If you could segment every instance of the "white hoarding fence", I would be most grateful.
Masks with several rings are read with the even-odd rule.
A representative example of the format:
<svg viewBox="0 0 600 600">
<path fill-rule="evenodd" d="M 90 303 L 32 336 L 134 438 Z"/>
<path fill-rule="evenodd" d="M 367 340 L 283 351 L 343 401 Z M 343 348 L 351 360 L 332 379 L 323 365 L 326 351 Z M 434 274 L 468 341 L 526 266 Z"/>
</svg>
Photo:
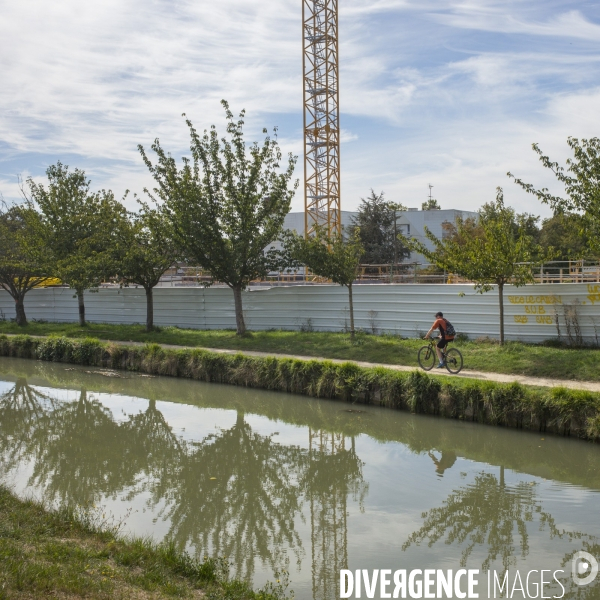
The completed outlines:
<svg viewBox="0 0 600 600">
<path fill-rule="evenodd" d="M 428 330 L 437 311 L 442 310 L 458 331 L 474 338 L 485 336 L 497 338 L 499 333 L 498 295 L 496 290 L 483 294 L 476 293 L 471 285 L 446 284 L 434 285 L 354 285 L 355 326 L 367 331 L 388 332 L 413 338 Z M 600 335 L 600 284 L 596 283 L 527 285 L 523 287 L 505 286 L 505 339 L 538 342 L 559 337 L 567 341 L 582 341 L 596 344 Z M 247 328 L 257 330 L 277 329 L 294 330 L 339 331 L 349 326 L 348 289 L 333 285 L 308 285 L 271 288 L 253 288 L 242 295 Z M 157 325 L 201 329 L 235 329 L 235 320 L 233 294 L 228 288 L 174 288 L 154 289 L 154 318 Z M 86 317 L 92 323 L 145 323 L 146 300 L 143 288 L 101 289 L 96 293 L 85 293 Z M 76 322 L 78 318 L 77 302 L 71 289 L 64 288 L 34 289 L 26 295 L 25 305 L 27 318 L 52 322 Z M 5 291 L 0 291 L 0 318 L 15 318 L 14 301 Z"/>
</svg>

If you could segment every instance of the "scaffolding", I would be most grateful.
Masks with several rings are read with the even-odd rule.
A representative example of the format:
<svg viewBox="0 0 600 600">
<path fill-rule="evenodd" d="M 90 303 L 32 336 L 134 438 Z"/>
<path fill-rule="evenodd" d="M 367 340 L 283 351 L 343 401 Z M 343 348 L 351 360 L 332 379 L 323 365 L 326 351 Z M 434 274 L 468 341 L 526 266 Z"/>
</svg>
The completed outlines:
<svg viewBox="0 0 600 600">
<path fill-rule="evenodd" d="M 305 189 L 305 235 L 309 236 L 318 227 L 324 227 L 328 233 L 341 233 L 340 192 L 340 169 L 339 150 L 340 138 L 339 115 L 338 56 L 338 0 L 303 0 L 303 76 L 304 98 L 304 167 Z"/>
</svg>

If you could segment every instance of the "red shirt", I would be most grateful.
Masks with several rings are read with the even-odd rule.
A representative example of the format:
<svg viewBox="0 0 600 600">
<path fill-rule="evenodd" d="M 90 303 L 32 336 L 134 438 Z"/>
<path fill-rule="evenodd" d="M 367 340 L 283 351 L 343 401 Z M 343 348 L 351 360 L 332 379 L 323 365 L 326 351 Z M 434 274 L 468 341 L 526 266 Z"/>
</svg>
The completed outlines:
<svg viewBox="0 0 600 600">
<path fill-rule="evenodd" d="M 444 339 L 454 339 L 454 335 L 448 336 L 446 334 L 446 327 L 447 329 L 446 320 L 443 318 L 438 318 L 434 323 L 432 327 L 432 329 L 439 329 L 439 330 L 441 334 Z"/>
</svg>

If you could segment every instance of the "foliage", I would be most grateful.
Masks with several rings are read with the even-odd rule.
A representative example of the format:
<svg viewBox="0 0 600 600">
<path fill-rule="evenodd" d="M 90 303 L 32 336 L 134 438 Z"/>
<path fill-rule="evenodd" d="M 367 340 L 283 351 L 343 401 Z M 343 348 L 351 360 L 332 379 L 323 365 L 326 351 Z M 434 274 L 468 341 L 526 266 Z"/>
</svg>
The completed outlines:
<svg viewBox="0 0 600 600">
<path fill-rule="evenodd" d="M 561 261 L 574 260 L 585 257 L 590 246 L 589 236 L 584 223 L 583 217 L 579 214 L 567 212 L 557 212 L 553 217 L 543 220 L 541 229 L 539 233 L 539 242 L 542 248 L 547 251 L 554 251 L 555 255 L 554 258 Z"/>
<path fill-rule="evenodd" d="M 289 359 L 270 357 L 263 358 L 217 353 L 204 350 L 128 347 L 100 344 L 93 340 L 82 341 L 51 338 L 44 341 L 23 336 L 10 338 L 0 335 L 0 355 L 45 359 L 61 362 L 81 360 L 80 364 L 117 368 L 157 375 L 166 375 L 333 399 L 364 403 L 497 425 L 552 432 L 589 439 L 600 439 L 600 395 L 584 391 L 555 388 L 544 389 L 476 380 L 437 378 L 418 372 L 400 372 L 383 368 L 366 368 L 350 363 L 334 363 L 327 361 Z"/>
<path fill-rule="evenodd" d="M 479 210 L 479 220 L 468 219 L 464 221 L 458 218 L 455 233 L 448 238 L 441 240 L 436 237 L 426 228 L 426 236 L 434 245 L 433 251 L 417 240 L 412 240 L 411 245 L 413 249 L 427 257 L 429 261 L 441 268 L 464 277 L 474 282 L 476 290 L 481 293 L 489 292 L 496 284 L 499 294 L 500 330 L 500 342 L 504 344 L 504 322 L 503 289 L 509 282 L 519 287 L 533 281 L 532 264 L 523 264 L 532 261 L 534 254 L 539 255 L 541 251 L 528 231 L 532 225 L 530 215 L 516 215 L 513 209 L 504 206 L 502 189 L 498 188 L 496 201 L 486 204 Z"/>
<path fill-rule="evenodd" d="M 44 239 L 42 222 L 39 215 L 31 205 L 27 202 L 21 205 L 3 206 L 0 210 L 0 286 L 6 290 L 15 301 L 16 309 L 16 320 L 18 325 L 22 326 L 27 324 L 24 306 L 24 297 L 27 292 L 49 279 L 52 261 Z"/>
<path fill-rule="evenodd" d="M 146 204 L 142 204 L 140 211 L 136 214 L 130 215 L 129 219 L 123 222 L 119 237 L 117 271 L 125 285 L 134 284 L 140 285 L 145 289 L 147 300 L 147 319 L 146 326 L 148 332 L 154 328 L 153 317 L 153 295 L 152 290 L 159 282 L 161 277 L 168 268 L 172 266 L 178 255 L 179 251 L 175 242 L 171 225 L 162 207 L 152 209 Z"/>
<path fill-rule="evenodd" d="M 378 196 L 372 189 L 370 195 L 366 199 L 362 198 L 356 215 L 353 219 L 354 227 L 358 228 L 360 240 L 365 250 L 361 261 L 365 264 L 384 264 L 397 263 L 410 254 L 409 250 L 398 236 L 398 232 L 395 226 L 396 213 L 406 209 L 401 205 L 392 203 L 385 200 L 383 191 Z"/>
<path fill-rule="evenodd" d="M 421 208 L 423 211 L 430 210 L 441 210 L 441 207 L 436 199 L 432 198 L 427 200 L 427 201 L 422 203 Z"/>
<path fill-rule="evenodd" d="M 174 236 L 183 253 L 185 259 L 208 270 L 213 280 L 225 283 L 234 291 L 237 332 L 242 335 L 245 331 L 241 293 L 251 280 L 265 276 L 273 267 L 272 255 L 264 250 L 280 236 L 297 184 L 290 188 L 296 158 L 290 154 L 285 171 L 279 172 L 282 155 L 276 137 L 266 137 L 262 145 L 255 143 L 247 150 L 243 135 L 244 110 L 236 123 L 226 101 L 222 101 L 226 113 L 228 138 L 219 139 L 215 126 L 200 136 L 188 118 L 186 122 L 190 130 L 192 159 L 184 158 L 180 170 L 173 158 L 163 150 L 157 139 L 151 147 L 157 156 L 157 164 L 152 164 L 143 147 L 139 146 L 140 153 L 158 186 L 151 191 L 145 190 L 152 199 L 162 201 L 173 226 Z"/>
<path fill-rule="evenodd" d="M 600 255 L 600 138 L 581 139 L 569 137 L 567 142 L 573 152 L 574 157 L 566 160 L 566 168 L 544 155 L 538 144 L 533 144 L 533 150 L 539 155 L 539 159 L 545 168 L 550 169 L 560 183 L 564 186 L 566 197 L 555 195 L 546 188 L 536 189 L 532 184 L 526 183 L 509 172 L 508 175 L 527 192 L 533 194 L 542 202 L 551 206 L 555 213 L 562 213 L 571 211 L 581 215 L 579 231 L 585 237 L 590 251 L 596 256 Z"/>
<path fill-rule="evenodd" d="M 284 253 L 291 258 L 286 261 L 290 264 L 297 263 L 305 265 L 315 275 L 329 279 L 337 284 L 347 287 L 349 294 L 350 326 L 351 338 L 355 335 L 353 304 L 352 293 L 352 285 L 357 276 L 364 250 L 360 237 L 360 230 L 354 227 L 346 237 L 342 233 L 328 232 L 322 227 L 317 227 L 313 236 L 305 238 L 291 231 L 286 232 L 283 237 Z"/>
<path fill-rule="evenodd" d="M 111 191 L 90 192 L 90 180 L 86 179 L 85 172 L 79 169 L 70 172 L 68 166 L 58 162 L 47 169 L 48 187 L 38 184 L 30 177 L 27 181 L 31 198 L 41 211 L 45 241 L 55 260 L 53 271 L 62 281 L 74 289 L 79 300 L 80 323 L 85 325 L 85 313 L 83 295 L 85 290 L 96 289 L 103 279 L 114 274 L 115 266 L 113 250 L 116 242 L 116 236 L 125 217 L 125 209 L 115 198 Z"/>
</svg>

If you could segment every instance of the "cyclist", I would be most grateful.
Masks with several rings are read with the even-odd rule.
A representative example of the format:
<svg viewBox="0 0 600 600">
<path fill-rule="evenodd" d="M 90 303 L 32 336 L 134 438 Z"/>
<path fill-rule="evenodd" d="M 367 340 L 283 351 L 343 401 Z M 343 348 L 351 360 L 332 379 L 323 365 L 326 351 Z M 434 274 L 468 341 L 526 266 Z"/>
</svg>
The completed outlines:
<svg viewBox="0 0 600 600">
<path fill-rule="evenodd" d="M 426 334 L 424 339 L 429 339 L 429 338 L 435 329 L 439 329 L 440 333 L 439 340 L 436 347 L 436 352 L 438 356 L 439 362 L 436 368 L 442 368 L 445 366 L 442 349 L 445 348 L 448 342 L 454 340 L 454 333 L 450 334 L 447 333 L 449 322 L 443 317 L 443 313 L 440 311 L 435 314 L 435 321 L 427 334 Z"/>
</svg>

